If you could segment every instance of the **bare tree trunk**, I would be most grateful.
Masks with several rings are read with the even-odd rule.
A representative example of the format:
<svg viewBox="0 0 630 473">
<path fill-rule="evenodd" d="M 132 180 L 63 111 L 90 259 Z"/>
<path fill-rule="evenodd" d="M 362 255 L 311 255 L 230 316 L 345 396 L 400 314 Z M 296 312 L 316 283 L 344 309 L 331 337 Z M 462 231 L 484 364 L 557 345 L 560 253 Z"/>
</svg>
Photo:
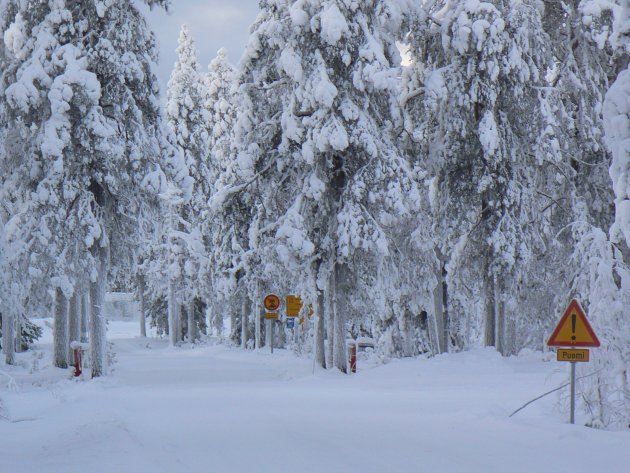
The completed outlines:
<svg viewBox="0 0 630 473">
<path fill-rule="evenodd" d="M 333 302 L 334 284 L 331 273 L 327 291 L 324 296 L 325 303 L 324 306 L 324 313 L 326 324 L 326 334 L 327 338 L 326 355 L 326 365 L 329 369 L 333 367 L 333 362 L 334 328 L 334 318 Z"/>
<path fill-rule="evenodd" d="M 56 288 L 55 311 L 53 335 L 54 356 L 53 362 L 54 366 L 61 368 L 68 368 L 68 300 L 61 288 Z"/>
<path fill-rule="evenodd" d="M 89 309 L 89 292 L 88 292 L 80 296 L 81 312 L 81 320 L 80 339 L 81 343 L 87 343 L 89 339 Z"/>
<path fill-rule="evenodd" d="M 630 412 L 630 387 L 627 370 L 623 369 L 620 375 L 622 387 L 621 392 L 624 402 L 624 408 L 625 406 L 624 412 Z"/>
<path fill-rule="evenodd" d="M 146 337 L 146 324 L 145 301 L 145 279 L 143 274 L 138 275 L 138 293 L 139 309 L 139 313 L 140 333 L 141 337 Z"/>
<path fill-rule="evenodd" d="M 433 292 L 434 308 L 434 322 L 436 333 L 434 337 L 437 349 L 437 353 L 446 353 L 448 350 L 448 322 L 447 299 L 447 288 L 445 262 L 444 257 L 439 248 L 435 247 L 435 252 L 438 262 L 434 272 L 437 281 Z"/>
<path fill-rule="evenodd" d="M 224 327 L 223 322 L 223 317 L 224 315 L 222 310 L 216 308 L 216 306 L 212 306 L 212 312 L 213 326 L 216 332 L 217 336 L 221 339 L 223 338 Z"/>
<path fill-rule="evenodd" d="M 190 343 L 194 343 L 197 339 L 197 335 L 195 317 L 195 300 L 193 297 L 189 303 L 188 310 L 188 332 L 187 336 Z"/>
<path fill-rule="evenodd" d="M 496 347 L 498 352 L 505 356 L 507 353 L 506 332 L 505 309 L 505 304 L 501 290 L 502 286 L 498 278 L 495 282 L 495 301 L 496 307 L 495 311 L 496 321 Z"/>
<path fill-rule="evenodd" d="M 179 305 L 176 298 L 172 281 L 169 281 L 167 298 L 168 312 L 169 336 L 170 346 L 176 346 L 179 342 L 178 331 L 177 327 L 179 320 Z"/>
<path fill-rule="evenodd" d="M 247 329 L 248 321 L 248 313 L 249 309 L 248 305 L 248 298 L 246 294 L 244 294 L 241 306 L 241 348 L 246 349 L 247 347 L 247 343 L 248 333 Z"/>
<path fill-rule="evenodd" d="M 260 349 L 261 345 L 261 320 L 259 308 L 260 301 L 260 297 L 259 286 L 257 282 L 256 287 L 255 299 L 252 305 L 252 312 L 254 317 L 255 325 L 255 348 L 256 350 Z"/>
<path fill-rule="evenodd" d="M 316 365 L 326 369 L 326 359 L 324 339 L 325 328 L 323 311 L 325 303 L 324 293 L 320 292 L 318 295 L 317 302 L 314 308 L 314 313 L 317 318 L 316 321 L 316 325 L 314 334 L 315 338 L 314 342 L 315 348 L 315 361 Z"/>
<path fill-rule="evenodd" d="M 15 334 L 14 315 L 7 311 L 2 314 L 2 348 L 5 355 L 5 361 L 7 365 L 15 365 Z"/>
<path fill-rule="evenodd" d="M 68 360 L 70 365 L 74 365 L 74 355 L 72 347 L 71 349 L 72 342 L 80 342 L 80 316 L 81 318 L 80 309 L 80 297 L 75 290 L 69 302 L 69 326 L 68 331 L 69 335 L 68 344 Z"/>
<path fill-rule="evenodd" d="M 343 276 L 340 274 L 341 270 L 339 264 L 335 264 L 333 279 L 334 283 L 333 308 L 334 312 L 334 322 L 333 365 L 344 373 L 348 373 L 347 360 L 346 333 L 345 320 L 345 304 L 342 303 L 340 284 Z"/>
<path fill-rule="evenodd" d="M 22 332 L 22 328 L 23 322 L 26 317 L 21 314 L 17 314 L 15 321 L 15 338 L 14 336 L 15 342 L 15 353 L 19 353 L 23 352 Z"/>
<path fill-rule="evenodd" d="M 496 346 L 496 338 L 495 334 L 496 328 L 496 323 L 494 283 L 494 276 L 488 271 L 486 271 L 484 276 L 485 306 L 485 318 L 484 341 L 484 346 Z"/>
<path fill-rule="evenodd" d="M 445 352 L 443 342 L 443 334 L 444 330 L 443 317 L 444 312 L 443 299 L 443 295 L 442 272 L 441 267 L 438 267 L 435 273 L 437 282 L 433 292 L 434 311 L 433 316 L 434 333 L 431 338 L 435 344 L 434 350 L 436 354 L 443 353 Z"/>
<path fill-rule="evenodd" d="M 104 312 L 104 305 L 107 281 L 107 271 L 108 249 L 99 246 L 96 250 L 97 272 L 97 276 L 96 280 L 90 282 L 90 351 L 91 359 L 92 377 L 98 377 L 107 375 L 107 360 L 106 351 L 107 347 L 106 336 L 106 315 Z"/>
<path fill-rule="evenodd" d="M 506 334 L 505 338 L 506 342 L 506 355 L 512 355 L 516 354 L 516 322 L 513 317 L 509 313 L 505 312 L 505 305 L 503 308 L 504 313 L 504 317 L 506 321 Z"/>
<path fill-rule="evenodd" d="M 446 261 L 442 255 L 440 261 L 441 263 L 442 275 L 441 279 L 442 283 L 442 303 L 443 313 L 442 311 L 443 329 L 442 344 L 444 352 L 445 353 L 449 351 L 449 338 L 451 334 L 450 320 L 448 300 L 448 287 L 447 278 Z"/>
</svg>

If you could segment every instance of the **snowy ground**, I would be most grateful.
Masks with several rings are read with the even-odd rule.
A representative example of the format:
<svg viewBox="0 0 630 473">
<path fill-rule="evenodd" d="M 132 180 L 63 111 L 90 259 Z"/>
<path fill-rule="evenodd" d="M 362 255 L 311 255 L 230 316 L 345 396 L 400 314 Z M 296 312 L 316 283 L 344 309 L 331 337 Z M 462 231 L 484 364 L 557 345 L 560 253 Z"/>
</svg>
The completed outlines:
<svg viewBox="0 0 630 473">
<path fill-rule="evenodd" d="M 0 472 L 69 473 L 287 472 L 308 473 L 368 472 L 469 473 L 517 472 L 630 473 L 630 432 L 607 432 L 567 424 L 567 413 L 558 410 L 558 397 L 552 394 L 508 419 L 509 414 L 527 401 L 563 383 L 569 366 L 548 360 L 550 356 L 532 352 L 516 358 L 503 359 L 489 349 L 425 359 L 396 360 L 384 365 L 363 362 L 357 375 L 347 376 L 333 372 L 313 371 L 312 361 L 281 350 L 254 352 L 217 346 L 168 348 L 164 340 L 136 338 L 136 323 L 112 322 L 108 333 L 115 346 L 117 362 L 110 377 L 89 381 L 70 380 L 66 371 L 50 367 L 50 328 L 34 351 L 18 355 L 22 366 L 10 367 L 0 363 L 0 414 Z"/>
</svg>

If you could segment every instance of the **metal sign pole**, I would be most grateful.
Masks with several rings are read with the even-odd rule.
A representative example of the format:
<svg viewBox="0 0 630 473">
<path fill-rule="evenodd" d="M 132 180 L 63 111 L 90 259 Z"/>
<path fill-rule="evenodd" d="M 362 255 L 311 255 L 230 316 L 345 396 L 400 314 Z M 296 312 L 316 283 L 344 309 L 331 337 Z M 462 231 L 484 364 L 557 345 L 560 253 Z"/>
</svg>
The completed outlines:
<svg viewBox="0 0 630 473">
<path fill-rule="evenodd" d="M 573 424 L 575 423 L 575 368 L 576 362 L 570 362 L 571 366 L 571 386 L 570 415 L 570 423 Z"/>
</svg>

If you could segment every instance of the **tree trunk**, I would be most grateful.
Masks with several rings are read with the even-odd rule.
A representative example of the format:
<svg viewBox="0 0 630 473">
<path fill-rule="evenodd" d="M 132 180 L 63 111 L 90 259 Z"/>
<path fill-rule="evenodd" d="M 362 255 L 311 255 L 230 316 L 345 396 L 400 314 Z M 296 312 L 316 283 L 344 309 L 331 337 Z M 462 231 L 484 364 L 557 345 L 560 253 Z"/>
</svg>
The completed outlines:
<svg viewBox="0 0 630 473">
<path fill-rule="evenodd" d="M 22 329 L 22 324 L 26 321 L 25 316 L 18 314 L 16 318 L 14 337 L 15 341 L 14 345 L 16 354 L 23 352 Z"/>
<path fill-rule="evenodd" d="M 496 323 L 494 283 L 494 276 L 487 270 L 484 275 L 485 309 L 484 346 L 496 346 L 496 339 L 495 335 L 496 327 Z"/>
<path fill-rule="evenodd" d="M 437 282 L 433 292 L 434 312 L 433 317 L 434 333 L 432 337 L 435 344 L 435 354 L 445 353 L 443 342 L 444 325 L 443 322 L 444 319 L 443 292 L 441 261 L 440 264 L 436 269 L 435 274 Z"/>
<path fill-rule="evenodd" d="M 346 329 L 345 324 L 345 304 L 342 303 L 341 290 L 340 285 L 342 278 L 340 264 L 335 264 L 333 279 L 334 283 L 333 305 L 334 317 L 333 366 L 344 373 L 348 373 L 347 364 Z"/>
<path fill-rule="evenodd" d="M 436 346 L 436 353 L 444 353 L 448 352 L 448 313 L 447 306 L 448 300 L 447 298 L 446 265 L 444 257 L 439 248 L 435 247 L 435 252 L 438 262 L 434 272 L 436 279 L 436 285 L 433 291 L 434 313 L 434 328 L 436 333 L 432 338 Z"/>
<path fill-rule="evenodd" d="M 189 302 L 188 311 L 188 328 L 187 326 L 188 332 L 188 341 L 193 344 L 197 338 L 195 316 L 195 299 L 194 298 Z"/>
<path fill-rule="evenodd" d="M 15 365 L 15 332 L 14 315 L 7 312 L 2 313 L 2 348 L 5 355 L 5 361 L 7 365 Z"/>
<path fill-rule="evenodd" d="M 81 328 L 80 339 L 81 343 L 87 343 L 89 339 L 89 292 L 80 296 L 81 310 Z"/>
<path fill-rule="evenodd" d="M 261 345 L 261 320 L 259 306 L 260 300 L 259 286 L 257 282 L 255 295 L 255 299 L 252 305 L 252 312 L 254 317 L 255 325 L 255 348 L 256 350 L 260 349 Z"/>
<path fill-rule="evenodd" d="M 443 310 L 442 315 L 442 322 L 443 326 L 442 341 L 443 353 L 449 352 L 449 338 L 451 333 L 449 312 L 448 299 L 448 288 L 447 277 L 446 262 L 443 256 L 440 259 L 442 271 L 442 275 L 441 279 L 442 283 L 442 306 Z"/>
<path fill-rule="evenodd" d="M 68 360 L 70 365 L 74 365 L 74 355 L 72 347 L 71 349 L 72 342 L 80 342 L 80 333 L 81 329 L 80 324 L 81 320 L 80 307 L 80 298 L 75 290 L 69 302 L 69 323 L 68 332 L 69 336 L 68 343 Z"/>
<path fill-rule="evenodd" d="M 169 336 L 170 346 L 176 346 L 180 340 L 178 334 L 178 327 L 180 315 L 179 313 L 180 307 L 176 299 L 176 298 L 172 281 L 169 281 L 167 298 L 168 312 Z"/>
<path fill-rule="evenodd" d="M 61 288 L 56 288 L 55 311 L 53 335 L 53 343 L 54 349 L 53 362 L 54 366 L 61 368 L 68 368 L 68 300 Z"/>
<path fill-rule="evenodd" d="M 146 328 L 145 300 L 145 279 L 143 274 L 138 275 L 138 290 L 139 312 L 140 334 L 141 337 L 147 337 Z"/>
<path fill-rule="evenodd" d="M 223 312 L 221 309 L 217 309 L 216 305 L 212 307 L 212 314 L 213 326 L 216 332 L 216 334 L 219 339 L 223 339 L 223 333 L 224 329 L 223 322 Z"/>
<path fill-rule="evenodd" d="M 326 369 L 326 359 L 324 339 L 325 331 L 324 316 L 323 312 L 325 303 L 324 293 L 320 292 L 318 295 L 317 302 L 314 308 L 314 313 L 317 318 L 316 320 L 315 337 L 314 343 L 315 347 L 315 361 L 316 365 Z"/>
<path fill-rule="evenodd" d="M 90 352 L 92 377 L 98 377 L 107 375 L 106 316 L 104 312 L 104 305 L 107 281 L 107 268 L 108 252 L 107 248 L 99 246 L 95 252 L 97 268 L 97 275 L 96 280 L 90 282 Z"/>
<path fill-rule="evenodd" d="M 244 293 L 241 308 L 241 348 L 246 349 L 247 347 L 247 339 L 248 335 L 247 331 L 248 319 L 248 309 L 249 311 L 248 302 L 248 297 Z"/>
<path fill-rule="evenodd" d="M 334 284 L 331 273 L 327 291 L 324 298 L 325 302 L 324 307 L 324 314 L 326 325 L 326 335 L 327 339 L 326 354 L 326 365 L 330 370 L 333 366 L 333 362 L 334 328 L 335 313 L 333 309 L 333 304 Z"/>
<path fill-rule="evenodd" d="M 496 347 L 498 352 L 505 356 L 507 353 L 506 332 L 505 309 L 505 304 L 501 288 L 502 286 L 498 278 L 495 282 L 495 301 L 496 307 L 495 311 L 496 321 Z"/>
</svg>

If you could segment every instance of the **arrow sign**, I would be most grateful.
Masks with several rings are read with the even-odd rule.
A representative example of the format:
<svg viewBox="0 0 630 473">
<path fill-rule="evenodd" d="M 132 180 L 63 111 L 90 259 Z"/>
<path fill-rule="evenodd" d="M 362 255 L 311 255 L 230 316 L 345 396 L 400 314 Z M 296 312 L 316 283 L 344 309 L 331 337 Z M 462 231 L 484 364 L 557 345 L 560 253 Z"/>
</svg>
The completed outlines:
<svg viewBox="0 0 630 473">
<path fill-rule="evenodd" d="M 599 347 L 600 343 L 588 321 L 585 313 L 577 300 L 573 299 L 570 303 L 547 343 L 548 346 L 594 347 Z"/>
</svg>

